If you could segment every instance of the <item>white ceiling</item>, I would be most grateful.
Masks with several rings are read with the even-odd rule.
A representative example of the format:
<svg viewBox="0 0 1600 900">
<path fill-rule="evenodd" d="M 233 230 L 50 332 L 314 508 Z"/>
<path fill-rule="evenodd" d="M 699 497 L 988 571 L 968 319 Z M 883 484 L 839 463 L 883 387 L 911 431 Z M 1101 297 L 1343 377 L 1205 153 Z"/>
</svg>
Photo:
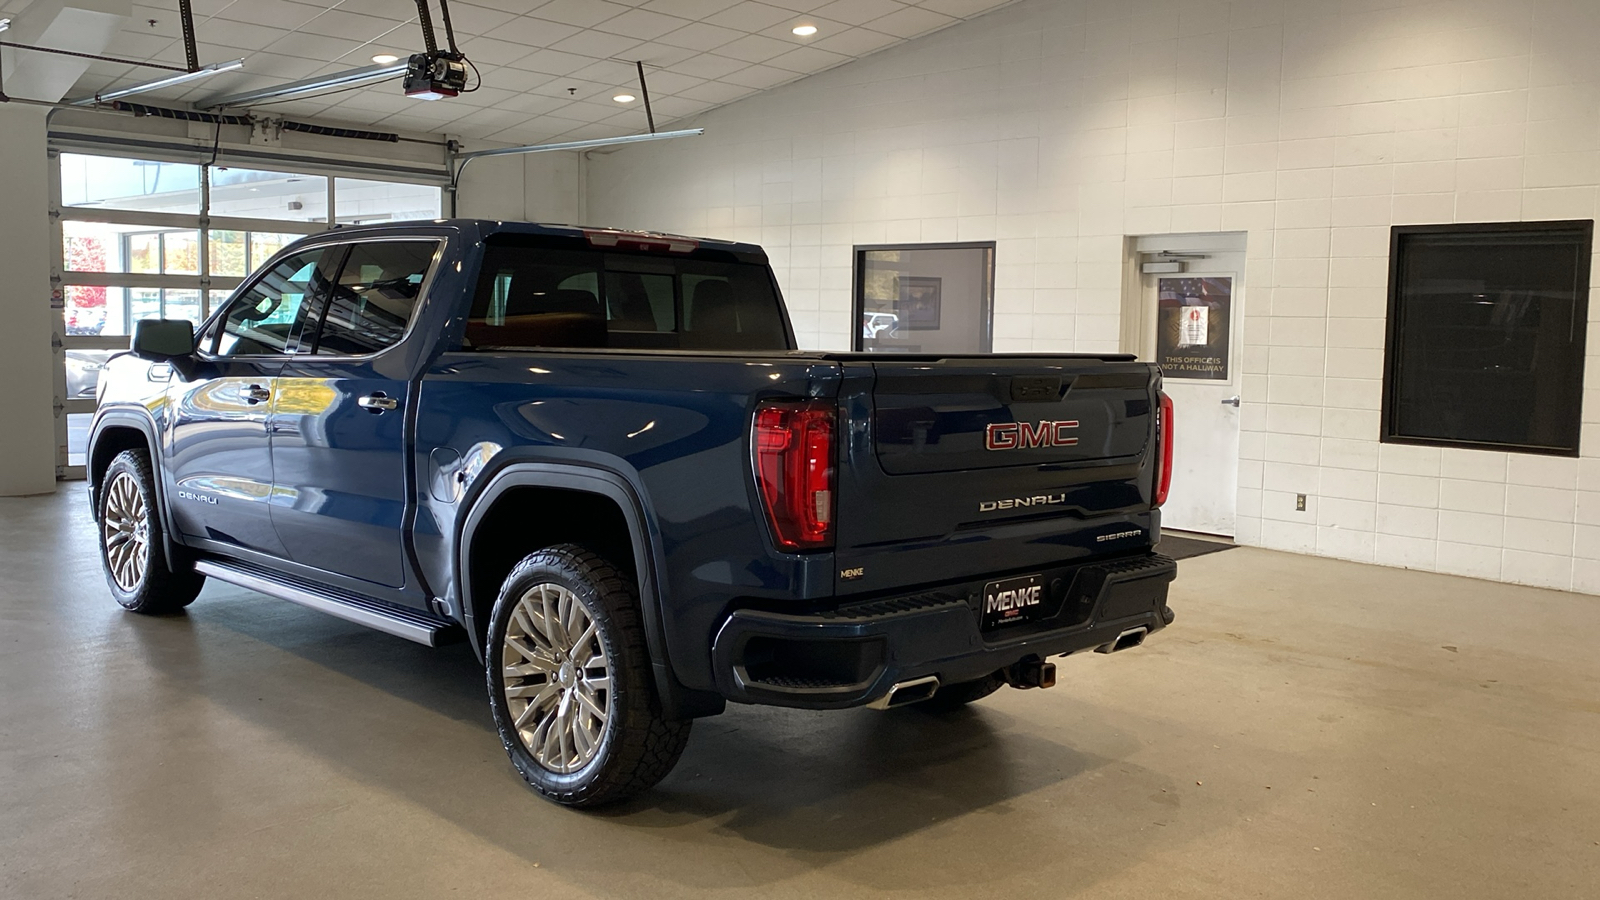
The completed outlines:
<svg viewBox="0 0 1600 900">
<path fill-rule="evenodd" d="M 849 61 L 1003 6 L 1008 0 L 484 0 L 450 3 L 459 45 L 483 73 L 482 89 L 455 99 L 430 102 L 406 99 L 396 82 L 259 108 L 297 117 L 403 131 L 446 132 L 479 139 L 523 143 L 610 136 L 646 130 L 642 103 L 620 104 L 610 99 L 623 90 L 638 95 L 633 59 L 645 61 L 657 127 Z M 201 63 L 244 57 L 245 70 L 129 100 L 154 103 L 183 102 L 364 66 L 379 52 L 404 56 L 423 48 L 413 0 L 194 0 Z M 126 58 L 183 64 L 176 0 L 145 0 L 105 53 Z M 160 71 L 97 62 L 76 85 L 75 96 L 154 78 Z M 819 33 L 806 39 L 793 35 L 793 26 L 814 23 Z M 445 43 L 435 0 L 431 1 L 441 46 Z M 0 6 L 14 9 L 26 4 L 0 0 Z"/>
</svg>

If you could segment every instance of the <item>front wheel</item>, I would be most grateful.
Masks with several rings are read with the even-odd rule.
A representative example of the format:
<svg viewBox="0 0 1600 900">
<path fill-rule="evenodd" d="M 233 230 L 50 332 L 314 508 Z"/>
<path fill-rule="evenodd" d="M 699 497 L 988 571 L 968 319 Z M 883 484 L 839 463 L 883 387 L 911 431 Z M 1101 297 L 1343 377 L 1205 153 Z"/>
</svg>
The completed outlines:
<svg viewBox="0 0 1600 900">
<path fill-rule="evenodd" d="M 154 471 L 147 451 L 136 449 L 117 454 L 106 471 L 99 498 L 98 521 L 102 558 L 109 588 L 120 605 L 133 612 L 149 614 L 173 613 L 194 602 L 204 584 L 204 576 L 189 568 L 170 569 L 164 547 Z"/>
<path fill-rule="evenodd" d="M 493 713 L 504 746 L 522 777 L 544 797 L 572 807 L 590 807 L 620 801 L 653 787 L 671 771 L 686 746 L 692 722 L 664 720 L 654 693 L 650 660 L 632 581 L 610 563 L 581 547 L 560 544 L 527 556 L 508 575 L 495 603 L 485 647 L 487 679 Z"/>
</svg>

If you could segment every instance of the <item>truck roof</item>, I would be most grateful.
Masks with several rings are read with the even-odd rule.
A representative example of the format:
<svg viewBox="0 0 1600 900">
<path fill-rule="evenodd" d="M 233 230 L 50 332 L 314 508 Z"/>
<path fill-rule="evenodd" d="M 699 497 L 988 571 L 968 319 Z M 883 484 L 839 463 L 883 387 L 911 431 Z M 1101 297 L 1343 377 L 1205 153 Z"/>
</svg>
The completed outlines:
<svg viewBox="0 0 1600 900">
<path fill-rule="evenodd" d="M 618 243 L 636 246 L 657 244 L 662 246 L 687 243 L 695 247 L 766 257 L 760 245 L 705 237 L 688 236 L 648 231 L 595 226 L 583 226 L 555 223 L 538 223 L 504 220 L 469 218 L 417 220 L 356 225 L 336 226 L 340 234 L 375 235 L 403 233 L 422 225 L 457 227 L 467 231 L 475 231 L 482 236 L 505 233 L 584 238 L 603 246 L 614 246 Z M 609 239 L 610 244 L 600 243 Z"/>
</svg>

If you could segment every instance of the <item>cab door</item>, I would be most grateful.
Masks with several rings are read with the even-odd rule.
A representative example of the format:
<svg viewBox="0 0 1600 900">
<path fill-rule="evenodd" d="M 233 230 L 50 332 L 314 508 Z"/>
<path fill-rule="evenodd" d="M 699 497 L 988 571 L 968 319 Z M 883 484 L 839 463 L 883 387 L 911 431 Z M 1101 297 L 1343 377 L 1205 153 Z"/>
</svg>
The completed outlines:
<svg viewBox="0 0 1600 900">
<path fill-rule="evenodd" d="M 332 274 L 326 250 L 319 248 L 294 253 L 274 263 L 240 291 L 202 337 L 192 378 L 172 387 L 167 461 L 172 513 L 177 529 L 186 537 L 279 557 L 285 553 L 273 527 L 269 510 L 274 483 L 268 425 L 277 394 L 278 377 L 313 314 L 325 298 Z"/>
<path fill-rule="evenodd" d="M 277 400 L 271 419 L 275 487 L 272 514 L 277 532 L 293 562 L 391 588 L 406 587 L 404 529 L 413 492 L 408 487 L 407 410 L 413 363 L 402 343 L 423 299 L 424 287 L 443 242 L 435 239 L 353 242 L 318 319 L 320 328 L 286 364 L 279 378 Z"/>
</svg>

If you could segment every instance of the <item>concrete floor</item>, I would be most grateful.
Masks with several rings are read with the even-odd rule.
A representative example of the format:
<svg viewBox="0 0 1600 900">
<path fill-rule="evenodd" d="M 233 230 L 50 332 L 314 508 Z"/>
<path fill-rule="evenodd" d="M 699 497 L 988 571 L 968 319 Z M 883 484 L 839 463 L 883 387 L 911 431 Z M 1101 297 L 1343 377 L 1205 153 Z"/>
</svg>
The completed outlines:
<svg viewBox="0 0 1600 900">
<path fill-rule="evenodd" d="M 494 737 L 477 667 L 464 645 L 432 651 L 226 585 L 212 584 L 186 616 L 153 620 L 120 612 L 105 590 L 80 485 L 54 496 L 0 502 L 0 897 L 508 897 L 847 896 L 1010 897 L 1583 898 L 1600 894 L 1600 598 L 1243 549 L 1186 560 L 1172 600 L 1178 622 L 1138 651 L 1061 660 L 1059 688 L 1044 692 L 1004 691 L 969 712 L 941 719 L 914 711 L 814 713 L 744 708 L 699 724 L 682 765 L 659 789 L 627 807 L 594 815 L 566 811 L 535 798 L 517 779 Z"/>
</svg>

